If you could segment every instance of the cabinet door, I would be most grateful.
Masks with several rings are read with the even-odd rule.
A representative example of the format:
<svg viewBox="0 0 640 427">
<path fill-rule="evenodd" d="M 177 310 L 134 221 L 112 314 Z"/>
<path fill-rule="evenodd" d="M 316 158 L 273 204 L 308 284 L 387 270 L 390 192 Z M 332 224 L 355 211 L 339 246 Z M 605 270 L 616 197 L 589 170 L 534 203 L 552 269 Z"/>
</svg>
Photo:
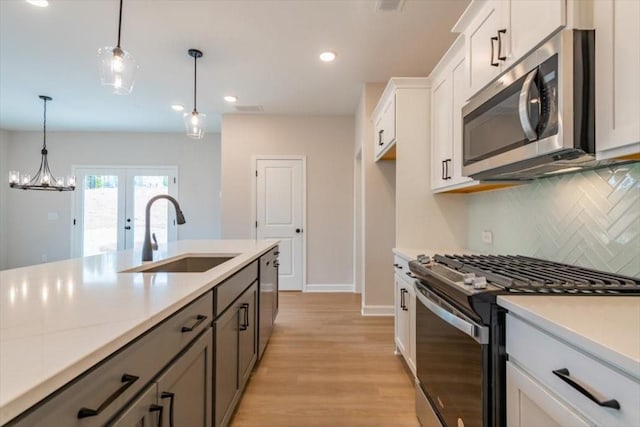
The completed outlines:
<svg viewBox="0 0 640 427">
<path fill-rule="evenodd" d="M 407 352 L 408 364 L 414 375 L 416 375 L 416 337 L 415 330 L 416 318 L 415 314 L 416 306 L 416 299 L 415 290 L 412 283 L 408 283 L 407 288 L 408 292 L 405 296 L 405 303 L 408 308 L 407 324 L 408 334 L 408 346 L 409 348 Z"/>
<path fill-rule="evenodd" d="M 212 357 L 213 335 L 209 327 L 180 357 L 168 366 L 157 382 L 158 388 L 158 401 L 163 407 L 164 426 L 178 426 L 207 427 L 211 426 L 212 406 L 213 399 L 212 392 L 213 371 Z"/>
<path fill-rule="evenodd" d="M 638 154 L 640 150 L 640 70 L 640 2 L 636 0 L 599 0 L 594 2 L 594 20 L 596 32 L 595 48 L 596 54 L 596 146 L 598 151 L 614 150 L 602 158 L 634 154 Z"/>
<path fill-rule="evenodd" d="M 390 98 L 385 107 L 383 111 L 383 119 L 384 129 L 383 136 L 384 146 L 386 146 L 395 140 L 396 136 L 396 98 L 394 93 Z"/>
<path fill-rule="evenodd" d="M 513 0 L 508 2 L 509 14 L 509 24 L 506 34 L 501 34 L 503 45 L 503 51 L 509 51 L 507 64 L 516 62 L 566 24 L 566 13 L 565 0 Z"/>
<path fill-rule="evenodd" d="M 463 152 L 463 144 L 462 135 L 463 123 L 462 108 L 466 102 L 468 90 L 467 82 L 465 72 L 466 62 L 463 56 L 453 68 L 451 77 L 452 83 L 452 101 L 453 105 L 452 112 L 452 124 L 451 128 L 452 132 L 452 159 L 449 163 L 449 174 L 450 178 L 449 185 L 465 183 L 473 181 L 471 178 L 462 176 Z"/>
<path fill-rule="evenodd" d="M 215 344 L 214 363 L 215 375 L 214 382 L 215 386 L 214 393 L 215 406 L 214 411 L 215 427 L 227 424 L 231 416 L 232 411 L 239 394 L 238 363 L 239 335 L 240 316 L 239 304 L 233 303 L 214 323 L 214 340 Z"/>
<path fill-rule="evenodd" d="M 396 345 L 398 349 L 403 355 L 407 361 L 409 361 L 410 347 L 410 326 L 408 287 L 404 280 L 396 275 L 395 283 L 396 291 Z"/>
<path fill-rule="evenodd" d="M 440 188 L 448 184 L 450 164 L 452 160 L 452 136 L 451 132 L 452 124 L 452 103 L 451 80 L 448 72 L 441 80 L 436 82 L 432 90 L 432 151 L 433 155 L 432 170 L 432 189 Z"/>
<path fill-rule="evenodd" d="M 559 427 L 566 426 L 577 427 L 594 425 L 587 421 L 572 408 L 552 394 L 542 385 L 511 362 L 507 362 L 507 426 L 512 427 Z"/>
<path fill-rule="evenodd" d="M 257 331 L 256 327 L 257 299 L 257 283 L 254 283 L 243 295 L 239 301 L 240 306 L 239 325 L 239 345 L 238 364 L 239 386 L 241 391 L 249 378 L 257 357 Z"/>
<path fill-rule="evenodd" d="M 471 91 L 470 95 L 475 93 L 486 85 L 500 73 L 501 67 L 501 62 L 498 58 L 498 30 L 504 29 L 502 11 L 504 1 L 498 0 L 487 2 L 485 6 L 479 13 L 477 17 L 465 32 L 467 42 L 468 76 Z"/>
<path fill-rule="evenodd" d="M 136 399 L 125 408 L 112 420 L 105 425 L 112 427 L 158 427 L 163 425 L 160 419 L 168 408 L 166 406 L 158 405 L 156 400 L 157 394 L 157 390 L 156 383 L 153 383 Z"/>
</svg>

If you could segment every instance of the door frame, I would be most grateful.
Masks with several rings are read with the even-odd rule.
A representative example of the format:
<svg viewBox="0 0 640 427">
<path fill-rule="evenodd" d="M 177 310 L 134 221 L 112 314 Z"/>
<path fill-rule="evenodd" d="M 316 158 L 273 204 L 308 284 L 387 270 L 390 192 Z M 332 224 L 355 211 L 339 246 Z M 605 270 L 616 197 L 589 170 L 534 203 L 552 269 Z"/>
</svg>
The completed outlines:
<svg viewBox="0 0 640 427">
<path fill-rule="evenodd" d="M 302 229 L 303 229 L 301 246 L 302 268 L 302 292 L 307 292 L 307 278 L 306 241 L 307 243 L 306 234 L 307 226 L 306 222 L 307 216 L 307 180 L 306 155 L 252 155 L 250 175 L 251 179 L 251 219 L 250 226 L 252 239 L 257 240 L 257 229 L 255 225 L 257 221 L 257 165 L 258 160 L 302 160 L 302 166 Z"/>
<path fill-rule="evenodd" d="M 171 169 L 175 171 L 175 197 L 178 198 L 179 188 L 179 169 L 177 165 L 117 165 L 73 164 L 71 168 L 71 174 L 76 177 L 76 181 L 78 184 L 77 171 L 83 169 L 101 169 L 108 170 L 121 169 L 125 171 L 125 185 L 128 185 L 126 172 L 129 170 L 160 169 Z M 70 241 L 69 257 L 72 258 L 82 257 L 82 255 L 78 255 L 76 245 L 76 239 L 78 231 L 79 230 L 73 221 L 76 214 L 76 198 L 74 194 L 70 202 L 71 210 L 70 233 L 69 231 Z M 127 197 L 125 193 L 123 202 L 126 203 Z M 177 231 L 176 233 L 176 240 L 178 240 Z M 124 226 L 124 221 L 121 225 Z"/>
</svg>

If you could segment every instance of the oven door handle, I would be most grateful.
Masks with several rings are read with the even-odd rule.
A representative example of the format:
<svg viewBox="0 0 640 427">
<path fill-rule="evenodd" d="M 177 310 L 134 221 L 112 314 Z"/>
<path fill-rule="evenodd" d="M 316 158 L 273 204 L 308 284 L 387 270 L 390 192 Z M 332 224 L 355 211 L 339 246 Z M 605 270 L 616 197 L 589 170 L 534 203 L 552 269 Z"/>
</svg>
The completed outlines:
<svg viewBox="0 0 640 427">
<path fill-rule="evenodd" d="M 456 315 L 440 305 L 435 301 L 423 294 L 420 290 L 416 288 L 416 296 L 421 303 L 428 309 L 445 322 L 466 334 L 481 344 L 488 344 L 488 330 L 486 327 L 477 325 L 466 320 Z"/>
<path fill-rule="evenodd" d="M 520 122 L 525 135 L 529 141 L 533 141 L 537 140 L 538 136 L 529 116 L 529 99 L 532 85 L 537 74 L 537 69 L 533 69 L 526 77 L 521 90 L 519 98 L 519 107 L 518 109 Z M 540 100 L 538 100 L 539 105 Z"/>
</svg>

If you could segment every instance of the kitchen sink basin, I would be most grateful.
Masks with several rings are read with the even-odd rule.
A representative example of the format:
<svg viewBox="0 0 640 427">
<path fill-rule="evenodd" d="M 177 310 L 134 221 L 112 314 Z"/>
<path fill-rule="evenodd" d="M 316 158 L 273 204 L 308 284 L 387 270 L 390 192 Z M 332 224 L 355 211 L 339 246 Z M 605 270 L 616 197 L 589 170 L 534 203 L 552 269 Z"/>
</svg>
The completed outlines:
<svg viewBox="0 0 640 427">
<path fill-rule="evenodd" d="M 148 266 L 142 266 L 123 271 L 124 272 L 133 272 L 154 273 L 158 272 L 173 273 L 193 273 L 204 272 L 234 258 L 234 256 L 187 256 L 159 264 L 156 264 Z"/>
</svg>

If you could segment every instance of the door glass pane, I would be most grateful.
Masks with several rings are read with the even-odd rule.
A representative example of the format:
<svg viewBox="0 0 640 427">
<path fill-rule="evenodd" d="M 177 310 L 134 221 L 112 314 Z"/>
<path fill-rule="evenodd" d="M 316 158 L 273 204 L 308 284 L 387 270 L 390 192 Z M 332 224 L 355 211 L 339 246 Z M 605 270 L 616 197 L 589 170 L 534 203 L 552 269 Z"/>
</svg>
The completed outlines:
<svg viewBox="0 0 640 427">
<path fill-rule="evenodd" d="M 86 175 L 83 184 L 83 242 L 83 257 L 117 250 L 118 226 L 118 176 L 110 175 Z"/>
<path fill-rule="evenodd" d="M 141 247 L 144 240 L 145 212 L 147 202 L 153 197 L 160 194 L 168 194 L 169 190 L 168 184 L 169 176 L 145 176 L 137 175 L 133 177 L 134 231 L 133 247 Z M 169 216 L 168 215 L 169 201 L 162 199 L 157 201 L 152 205 L 150 218 L 151 232 L 155 233 L 159 245 L 166 244 L 168 240 L 167 236 Z"/>
</svg>

